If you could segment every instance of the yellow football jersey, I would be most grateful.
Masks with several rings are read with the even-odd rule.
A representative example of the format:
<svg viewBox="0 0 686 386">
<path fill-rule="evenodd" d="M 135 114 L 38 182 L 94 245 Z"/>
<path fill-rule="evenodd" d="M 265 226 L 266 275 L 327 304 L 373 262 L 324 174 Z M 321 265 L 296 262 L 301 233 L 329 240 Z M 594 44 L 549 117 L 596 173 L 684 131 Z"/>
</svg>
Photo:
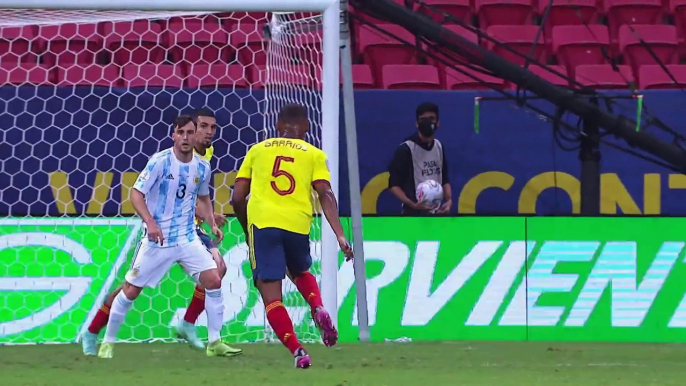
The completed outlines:
<svg viewBox="0 0 686 386">
<path fill-rule="evenodd" d="M 273 227 L 301 234 L 309 234 L 312 221 L 312 202 L 311 193 L 313 183 L 320 181 L 330 182 L 330 174 L 326 161 L 326 153 L 303 140 L 280 138 L 264 140 L 250 148 L 238 172 L 236 180 L 245 179 L 251 180 L 250 197 L 247 210 L 248 223 L 259 228 Z"/>
<path fill-rule="evenodd" d="M 203 155 L 199 154 L 194 148 L 194 153 L 207 162 L 210 163 L 213 156 L 213 152 L 214 152 L 213 146 L 210 146 L 210 147 L 206 149 L 205 155 Z M 196 216 L 195 221 L 195 226 L 199 225 L 198 219 Z"/>
</svg>

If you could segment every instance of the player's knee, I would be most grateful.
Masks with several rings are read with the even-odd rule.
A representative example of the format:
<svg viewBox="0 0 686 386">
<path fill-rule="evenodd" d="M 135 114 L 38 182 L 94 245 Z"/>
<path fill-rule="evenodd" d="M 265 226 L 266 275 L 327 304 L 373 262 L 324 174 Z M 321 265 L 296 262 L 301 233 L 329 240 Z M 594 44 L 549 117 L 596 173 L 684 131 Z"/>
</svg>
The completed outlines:
<svg viewBox="0 0 686 386">
<path fill-rule="evenodd" d="M 121 286 L 121 291 L 123 291 L 127 298 L 131 300 L 135 300 L 140 294 L 142 290 L 142 288 L 133 285 L 127 282 L 126 282 Z"/>
<path fill-rule="evenodd" d="M 201 272 L 199 277 L 199 281 L 203 288 L 212 290 L 221 288 L 221 278 L 217 269 Z"/>
</svg>

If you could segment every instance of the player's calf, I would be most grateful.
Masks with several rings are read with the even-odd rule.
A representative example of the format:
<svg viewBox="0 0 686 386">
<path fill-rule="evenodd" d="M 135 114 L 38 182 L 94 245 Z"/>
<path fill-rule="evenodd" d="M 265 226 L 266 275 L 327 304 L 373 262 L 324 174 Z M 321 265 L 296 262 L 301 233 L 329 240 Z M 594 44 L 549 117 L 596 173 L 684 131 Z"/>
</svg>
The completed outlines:
<svg viewBox="0 0 686 386">
<path fill-rule="evenodd" d="M 287 311 L 282 302 L 281 281 L 265 281 L 258 279 L 256 283 L 263 299 L 265 306 L 266 314 L 268 321 L 274 332 L 282 343 L 295 356 L 302 347 L 294 331 L 293 325 Z"/>
<path fill-rule="evenodd" d="M 122 286 L 118 286 L 113 292 L 109 293 L 104 303 L 100 308 L 89 325 L 88 330 L 80 337 L 84 355 L 91 356 L 97 355 L 96 349 L 98 333 L 106 326 L 109 320 L 110 313 L 110 309 L 114 299 L 121 290 Z"/>
<path fill-rule="evenodd" d="M 97 356 L 104 358 L 112 358 L 113 354 L 113 346 L 116 341 L 116 336 L 124 320 L 126 315 L 131 308 L 135 299 L 139 296 L 142 289 L 127 282 L 125 282 L 121 290 L 114 299 L 111 306 L 109 319 L 104 339 Z"/>
</svg>

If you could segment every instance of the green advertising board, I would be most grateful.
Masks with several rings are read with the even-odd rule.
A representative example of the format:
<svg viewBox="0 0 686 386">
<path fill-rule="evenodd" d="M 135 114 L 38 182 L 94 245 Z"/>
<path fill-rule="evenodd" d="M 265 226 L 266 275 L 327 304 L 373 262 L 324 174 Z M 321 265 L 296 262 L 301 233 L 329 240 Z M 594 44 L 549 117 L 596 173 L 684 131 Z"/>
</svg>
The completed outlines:
<svg viewBox="0 0 686 386">
<path fill-rule="evenodd" d="M 371 337 L 376 341 L 406 337 L 418 340 L 560 340 L 686 342 L 686 289 L 684 255 L 686 229 L 679 218 L 609 218 L 481 217 L 421 218 L 364 218 L 367 291 Z M 0 343 L 72 342 L 107 294 L 122 279 L 138 237 L 138 222 L 119 219 L 97 220 L 9 219 L 0 221 Z M 246 250 L 241 239 L 228 236 L 220 248 L 229 269 L 223 283 L 225 303 L 225 336 L 233 342 L 257 341 L 265 339 L 265 315 L 251 282 Z M 128 315 L 118 337 L 135 341 L 175 338 L 170 327 L 182 316 L 194 286 L 179 267 L 175 267 L 157 289 L 146 289 Z M 339 328 L 343 342 L 357 339 L 353 265 L 341 262 L 338 276 Z M 306 306 L 295 289 L 288 287 L 285 300 L 300 334 L 316 337 Z M 226 234 L 241 234 L 238 225 L 231 222 Z M 198 323 L 204 325 L 204 314 Z"/>
</svg>

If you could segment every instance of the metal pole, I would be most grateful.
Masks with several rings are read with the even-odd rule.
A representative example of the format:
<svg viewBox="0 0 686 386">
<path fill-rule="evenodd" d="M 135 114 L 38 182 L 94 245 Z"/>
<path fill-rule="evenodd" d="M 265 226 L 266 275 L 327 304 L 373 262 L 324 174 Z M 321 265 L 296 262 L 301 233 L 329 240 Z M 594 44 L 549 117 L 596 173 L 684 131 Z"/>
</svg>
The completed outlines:
<svg viewBox="0 0 686 386">
<path fill-rule="evenodd" d="M 354 267 L 357 301 L 357 314 L 359 330 L 359 340 L 365 342 L 369 341 L 370 335 L 368 321 L 368 310 L 366 292 L 366 280 L 361 205 L 361 193 L 356 128 L 353 82 L 352 75 L 352 63 L 349 21 L 347 16 L 348 6 L 347 0 L 341 0 L 341 45 L 340 49 L 341 59 L 343 105 L 344 113 L 347 154 L 351 217 L 353 236 L 353 246 L 355 253 Z"/>
<path fill-rule="evenodd" d="M 579 158 L 581 162 L 581 203 L 580 214 L 586 216 L 596 216 L 600 214 L 600 164 L 601 156 L 599 147 L 600 135 L 599 127 L 595 119 L 590 118 L 583 121 L 583 132 L 585 135 L 581 136 L 581 146 L 579 154 Z M 598 102 L 597 98 L 591 98 L 591 103 L 597 106 Z"/>
</svg>

